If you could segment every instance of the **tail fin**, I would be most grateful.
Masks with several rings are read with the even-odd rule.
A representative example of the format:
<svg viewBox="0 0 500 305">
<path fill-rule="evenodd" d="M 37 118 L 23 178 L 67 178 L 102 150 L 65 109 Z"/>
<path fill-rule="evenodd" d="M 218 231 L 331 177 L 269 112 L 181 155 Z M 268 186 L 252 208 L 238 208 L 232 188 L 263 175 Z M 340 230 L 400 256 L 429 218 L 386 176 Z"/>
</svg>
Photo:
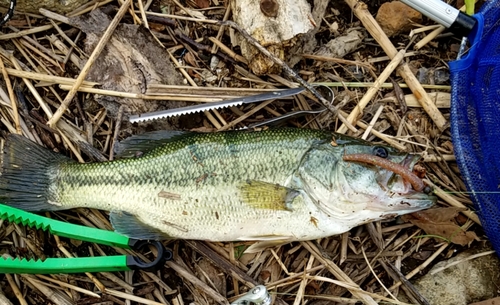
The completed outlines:
<svg viewBox="0 0 500 305">
<path fill-rule="evenodd" d="M 55 181 L 55 175 L 59 164 L 63 162 L 71 162 L 71 159 L 51 151 L 39 145 L 20 135 L 10 134 L 6 138 L 2 153 L 0 156 L 1 161 L 0 184 L 0 203 L 28 211 L 50 211 L 63 209 L 60 206 L 49 203 L 54 202 L 51 198 L 50 187 Z"/>
</svg>

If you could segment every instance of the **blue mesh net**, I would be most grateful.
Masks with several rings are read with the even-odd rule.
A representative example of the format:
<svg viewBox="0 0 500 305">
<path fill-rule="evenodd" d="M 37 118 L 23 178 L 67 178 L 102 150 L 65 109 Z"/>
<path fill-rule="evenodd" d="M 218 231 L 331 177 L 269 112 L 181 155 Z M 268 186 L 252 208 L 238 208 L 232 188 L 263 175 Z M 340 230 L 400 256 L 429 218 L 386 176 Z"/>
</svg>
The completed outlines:
<svg viewBox="0 0 500 305">
<path fill-rule="evenodd" d="M 467 55 L 460 60 L 450 63 L 452 87 L 451 116 L 451 128 L 455 153 L 459 167 L 469 192 L 478 212 L 482 225 L 496 252 L 500 255 L 500 86 L 500 0 L 489 0 L 483 5 L 480 12 L 475 16 L 479 24 L 469 37 L 472 46 Z"/>
</svg>

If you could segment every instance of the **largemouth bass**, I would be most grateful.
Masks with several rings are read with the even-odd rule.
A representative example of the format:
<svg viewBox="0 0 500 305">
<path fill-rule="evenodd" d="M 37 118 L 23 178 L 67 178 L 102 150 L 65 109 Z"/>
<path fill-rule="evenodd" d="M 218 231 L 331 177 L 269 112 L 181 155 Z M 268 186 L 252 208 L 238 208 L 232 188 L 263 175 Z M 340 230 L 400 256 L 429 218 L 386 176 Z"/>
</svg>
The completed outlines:
<svg viewBox="0 0 500 305">
<path fill-rule="evenodd" d="M 0 202 L 29 211 L 51 211 L 83 207 L 110 211 L 110 219 L 115 231 L 133 238 L 144 239 L 160 239 L 171 238 L 219 241 L 256 240 L 284 243 L 290 241 L 315 239 L 342 233 L 361 224 L 429 208 L 437 199 L 412 187 L 404 178 L 391 171 L 372 164 L 344 161 L 343 156 L 351 154 L 375 155 L 401 167 L 412 169 L 419 156 L 326 131 L 303 129 L 271 129 L 263 131 L 236 131 L 213 133 L 162 132 L 133 137 L 119 144 L 125 151 L 121 154 L 133 156 L 108 162 L 78 163 L 66 157 L 48 150 L 18 135 L 9 135 L 4 146 L 2 173 L 0 177 Z"/>
</svg>

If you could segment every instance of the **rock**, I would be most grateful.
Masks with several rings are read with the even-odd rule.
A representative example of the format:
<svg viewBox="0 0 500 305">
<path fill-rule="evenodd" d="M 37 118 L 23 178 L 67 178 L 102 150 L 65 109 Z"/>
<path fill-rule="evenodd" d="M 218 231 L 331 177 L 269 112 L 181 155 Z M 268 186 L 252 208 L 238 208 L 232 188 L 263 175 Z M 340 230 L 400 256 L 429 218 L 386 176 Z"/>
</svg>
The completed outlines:
<svg viewBox="0 0 500 305">
<path fill-rule="evenodd" d="M 458 263 L 458 264 L 433 274 L 433 270 L 443 267 L 453 262 L 460 261 L 474 254 L 487 251 L 491 249 L 482 249 L 480 250 L 469 250 L 459 254 L 455 257 L 437 264 L 425 275 L 421 278 L 414 282 L 415 286 L 424 297 L 433 305 L 466 305 L 471 303 L 488 299 L 497 296 L 497 288 L 500 284 L 500 263 L 498 258 L 494 253 Z"/>
<path fill-rule="evenodd" d="M 376 16 L 376 20 L 382 28 L 386 34 L 390 37 L 403 33 L 410 31 L 412 27 L 411 23 L 414 22 L 418 23 L 422 22 L 422 14 L 406 5 L 398 1 L 391 2 L 387 2 L 381 5 Z"/>
<path fill-rule="evenodd" d="M 297 36 L 296 44 L 287 50 L 290 57 L 287 60 L 287 64 L 292 68 L 299 62 L 303 59 L 303 54 L 309 54 L 313 52 L 316 48 L 318 43 L 316 37 L 317 32 L 320 30 L 320 26 L 324 17 L 326 14 L 329 2 L 330 1 L 318 0 L 314 0 L 313 8 L 311 13 L 313 20 L 316 25 L 315 28 L 302 35 Z"/>
<path fill-rule="evenodd" d="M 18 0 L 14 11 L 22 12 L 26 12 L 30 13 L 39 14 L 39 9 L 42 8 L 61 14 L 67 13 L 72 11 L 86 3 L 91 0 L 36 0 L 38 1 L 28 0 L 22 1 Z M 0 6 L 7 8 L 9 6 L 10 0 L 0 0 Z"/>
<path fill-rule="evenodd" d="M 311 15 L 311 8 L 306 0 L 230 0 L 233 10 L 233 20 L 262 45 L 281 60 L 285 60 L 285 48 L 289 48 L 293 46 L 297 35 L 305 33 L 314 28 L 313 19 Z M 242 54 L 249 62 L 249 66 L 253 73 L 260 75 L 280 72 L 281 67 L 277 66 L 265 56 L 247 42 L 245 38 L 238 34 L 232 37 L 232 45 L 240 45 Z"/>
</svg>

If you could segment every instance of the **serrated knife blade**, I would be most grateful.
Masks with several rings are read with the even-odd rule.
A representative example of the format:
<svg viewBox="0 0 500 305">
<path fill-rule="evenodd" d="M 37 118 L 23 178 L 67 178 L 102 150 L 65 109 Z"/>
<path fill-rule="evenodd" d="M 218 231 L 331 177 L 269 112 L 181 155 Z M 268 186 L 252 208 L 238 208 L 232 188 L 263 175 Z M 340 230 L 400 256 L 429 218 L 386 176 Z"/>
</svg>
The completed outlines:
<svg viewBox="0 0 500 305">
<path fill-rule="evenodd" d="M 293 89 L 277 90 L 272 92 L 249 96 L 237 98 L 219 102 L 201 104 L 166 110 L 135 115 L 130 115 L 129 120 L 131 123 L 148 121 L 149 120 L 153 120 L 176 116 L 216 109 L 237 106 L 245 104 L 292 96 L 298 94 L 304 91 L 304 88 L 291 88 Z"/>
</svg>

